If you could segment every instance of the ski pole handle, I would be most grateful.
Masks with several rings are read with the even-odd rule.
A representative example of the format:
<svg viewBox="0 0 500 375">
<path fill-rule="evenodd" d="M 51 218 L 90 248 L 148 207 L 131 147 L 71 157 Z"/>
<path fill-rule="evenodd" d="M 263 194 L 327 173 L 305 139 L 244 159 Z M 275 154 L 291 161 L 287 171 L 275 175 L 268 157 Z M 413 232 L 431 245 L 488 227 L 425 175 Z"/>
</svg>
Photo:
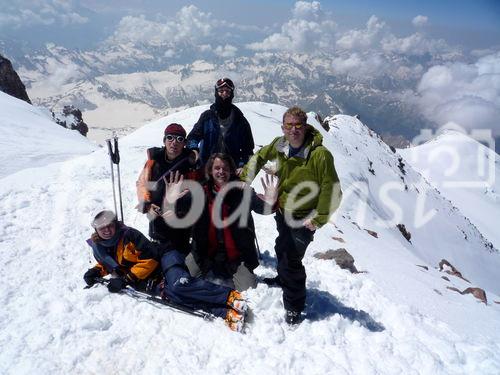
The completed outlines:
<svg viewBox="0 0 500 375">
<path fill-rule="evenodd" d="M 114 149 L 113 160 L 114 164 L 119 164 L 120 160 L 119 150 L 118 143 L 118 137 L 115 136 L 114 139 Z"/>
</svg>

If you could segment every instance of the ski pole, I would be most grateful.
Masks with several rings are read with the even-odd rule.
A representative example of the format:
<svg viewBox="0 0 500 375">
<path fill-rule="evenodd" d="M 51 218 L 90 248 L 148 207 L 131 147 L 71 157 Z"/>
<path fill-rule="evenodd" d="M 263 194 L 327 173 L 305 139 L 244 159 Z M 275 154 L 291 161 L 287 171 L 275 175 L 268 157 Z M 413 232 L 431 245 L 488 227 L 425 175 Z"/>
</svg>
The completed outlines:
<svg viewBox="0 0 500 375">
<path fill-rule="evenodd" d="M 113 190 L 114 207 L 117 214 L 118 215 L 116 199 L 116 195 L 114 177 L 114 169 L 113 164 L 117 165 L 118 190 L 120 207 L 121 221 L 124 222 L 123 207 L 122 201 L 121 186 L 121 177 L 119 164 L 120 162 L 120 158 L 118 144 L 118 137 L 113 132 L 114 147 L 114 151 L 111 143 L 111 139 L 106 140 L 108 148 L 108 152 L 110 157 L 111 171 Z"/>
<path fill-rule="evenodd" d="M 113 153 L 110 139 L 107 139 L 106 141 L 108 148 L 108 152 L 110 159 L 111 176 L 112 186 L 113 196 L 114 204 L 114 208 L 116 214 L 117 212 L 116 194 L 115 191 L 114 173 L 113 160 Z"/>
<path fill-rule="evenodd" d="M 117 164 L 118 185 L 119 201 L 120 205 L 121 221 L 124 222 L 123 207 L 122 203 L 121 182 L 120 166 L 119 164 L 120 160 L 118 144 L 118 138 L 115 134 L 114 141 L 116 159 L 115 164 Z"/>
</svg>

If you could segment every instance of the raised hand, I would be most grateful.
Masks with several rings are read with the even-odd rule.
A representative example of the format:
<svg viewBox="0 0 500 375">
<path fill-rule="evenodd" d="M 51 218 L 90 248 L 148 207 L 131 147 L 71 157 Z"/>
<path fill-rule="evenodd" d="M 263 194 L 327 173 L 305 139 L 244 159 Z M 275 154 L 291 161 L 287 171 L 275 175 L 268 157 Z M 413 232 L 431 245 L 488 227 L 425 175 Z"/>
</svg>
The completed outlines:
<svg viewBox="0 0 500 375">
<path fill-rule="evenodd" d="M 278 192 L 279 178 L 274 175 L 265 174 L 265 179 L 261 177 L 261 183 L 264 189 L 264 199 L 268 204 L 273 205 L 276 201 L 278 197 Z"/>
<path fill-rule="evenodd" d="M 176 171 L 175 174 L 170 172 L 168 182 L 166 177 L 163 178 L 165 185 L 165 193 L 163 205 L 174 205 L 177 200 L 181 198 L 189 192 L 188 188 L 182 190 L 183 181 L 184 177 L 180 175 L 179 171 Z"/>
</svg>

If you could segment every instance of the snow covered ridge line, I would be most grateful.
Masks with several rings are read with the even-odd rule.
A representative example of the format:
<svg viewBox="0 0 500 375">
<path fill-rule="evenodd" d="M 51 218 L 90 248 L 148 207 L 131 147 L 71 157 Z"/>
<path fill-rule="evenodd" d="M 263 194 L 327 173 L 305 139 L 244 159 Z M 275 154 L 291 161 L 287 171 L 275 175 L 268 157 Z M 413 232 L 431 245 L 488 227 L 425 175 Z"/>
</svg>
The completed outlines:
<svg viewBox="0 0 500 375">
<path fill-rule="evenodd" d="M 464 162 L 464 158 L 453 145 L 440 145 L 427 154 L 425 162 L 430 165 L 444 158 L 449 159 L 449 164 L 443 172 L 444 176 L 451 177 L 441 182 L 443 188 L 491 188 L 495 183 L 495 162 L 496 158 L 495 145 L 492 129 L 474 129 L 469 131 L 454 122 L 449 122 L 435 131 L 432 129 L 424 129 L 420 130 L 420 134 L 413 138 L 411 142 L 412 146 L 410 149 L 410 159 L 413 164 L 417 163 L 421 153 L 418 152 L 417 146 L 433 141 L 451 131 L 458 132 L 478 142 L 476 149 L 476 156 L 475 165 L 471 166 L 475 169 L 475 178 L 469 178 L 458 180 L 452 178 Z M 428 174 L 424 172 L 424 177 Z"/>
</svg>

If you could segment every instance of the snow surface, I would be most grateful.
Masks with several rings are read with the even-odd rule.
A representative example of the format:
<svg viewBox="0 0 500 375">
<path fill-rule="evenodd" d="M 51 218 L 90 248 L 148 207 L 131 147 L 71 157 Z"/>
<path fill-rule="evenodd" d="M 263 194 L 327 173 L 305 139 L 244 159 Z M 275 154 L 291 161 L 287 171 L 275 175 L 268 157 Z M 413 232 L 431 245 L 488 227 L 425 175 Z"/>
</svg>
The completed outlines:
<svg viewBox="0 0 500 375">
<path fill-rule="evenodd" d="M 457 131 L 449 130 L 431 141 L 419 146 L 399 151 L 410 165 L 422 175 L 470 219 L 487 239 L 491 241 L 496 248 L 500 248 L 500 244 L 498 232 L 498 218 L 500 218 L 500 157 L 492 150 L 466 135 Z"/>
<path fill-rule="evenodd" d="M 87 154 L 97 149 L 96 145 L 75 131 L 68 130 L 55 123 L 45 111 L 4 93 L 0 91 L 0 150 L 0 178 L 23 169 L 42 166 L 59 161 L 63 161 L 78 155 Z"/>
<path fill-rule="evenodd" d="M 336 116 L 330 119 L 331 130 L 328 134 L 322 129 L 326 145 L 333 153 L 345 196 L 334 221 L 318 231 L 304 258 L 308 276 L 307 319 L 297 328 L 289 328 L 284 321 L 280 290 L 261 285 L 247 292 L 254 319 L 243 334 L 233 333 L 219 320 L 213 323 L 133 300 L 126 296 L 109 294 L 101 285 L 85 290 L 82 274 L 95 263 L 84 240 L 91 234 L 89 224 L 92 213 L 103 207 L 113 207 L 108 156 L 103 149 L 65 162 L 28 169 L 3 177 L 0 189 L 0 241 L 5 264 L 0 295 L 0 348 L 0 374 L 79 374 L 112 373 L 169 374 L 173 373 L 234 374 L 499 374 L 500 368 L 500 306 L 492 301 L 500 301 L 500 255 L 458 209 L 407 164 L 404 175 L 398 167 L 399 154 L 393 152 L 374 134 L 359 121 L 349 116 Z M 147 219 L 133 209 L 136 204 L 135 182 L 146 158 L 145 148 L 160 144 L 165 126 L 178 121 L 189 130 L 206 106 L 200 106 L 171 115 L 146 125 L 120 141 L 123 200 L 126 223 L 147 233 Z M 258 145 L 266 144 L 281 132 L 280 125 L 284 107 L 263 103 L 239 103 L 240 107 L 250 122 Z M 256 273 L 263 277 L 275 275 L 274 240 L 276 233 L 273 217 L 255 215 L 256 229 L 263 259 Z M 344 247 L 354 256 L 356 268 L 365 273 L 353 274 L 341 269 L 334 262 L 315 259 L 313 253 Z M 449 291 L 447 285 L 462 289 L 477 285 L 487 291 L 488 305 L 478 302 L 474 297 Z M 446 257 L 471 283 L 439 271 L 436 262 Z M 423 218 L 432 209 L 437 211 L 429 222 L 415 220 L 418 203 L 423 201 Z M 23 144 L 23 135 L 10 128 L 10 147 Z M 411 243 L 405 240 L 395 225 L 402 222 L 411 233 Z M 40 150 L 40 159 L 48 152 L 60 152 L 60 141 L 50 150 Z M 402 208 L 399 218 L 395 213 L 395 204 Z M 369 234 L 365 229 L 376 231 L 378 239 Z"/>
</svg>

